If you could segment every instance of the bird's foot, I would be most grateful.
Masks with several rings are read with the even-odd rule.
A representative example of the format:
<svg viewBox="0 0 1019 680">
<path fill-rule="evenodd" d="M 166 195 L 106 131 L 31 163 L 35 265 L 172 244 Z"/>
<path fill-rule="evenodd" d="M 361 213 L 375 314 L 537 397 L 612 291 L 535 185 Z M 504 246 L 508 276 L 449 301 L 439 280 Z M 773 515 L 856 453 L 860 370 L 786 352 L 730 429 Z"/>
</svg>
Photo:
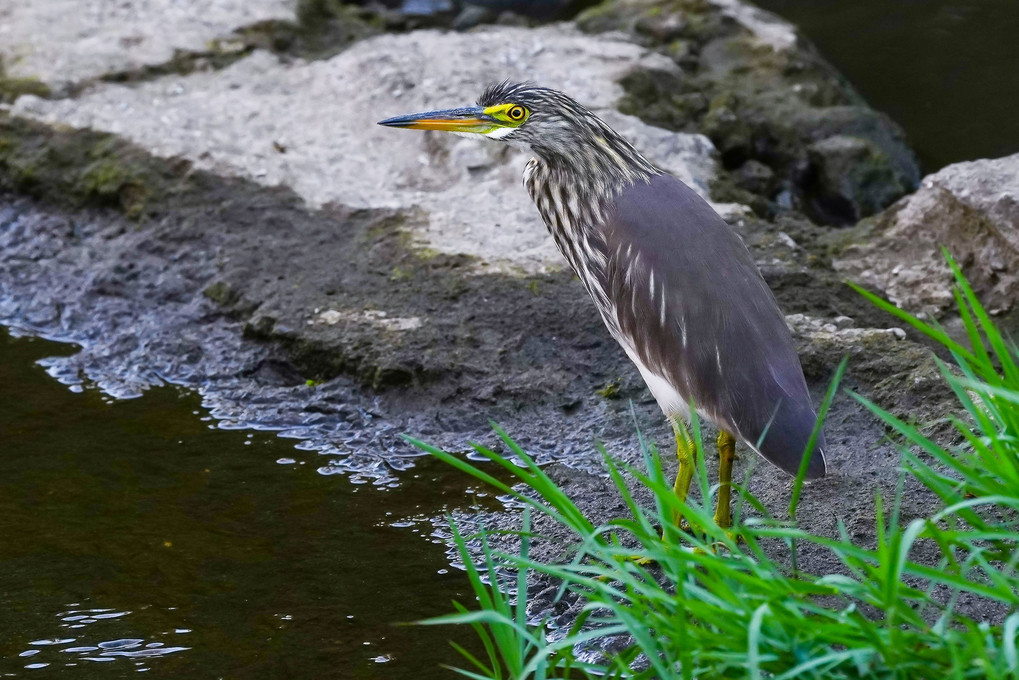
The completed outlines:
<svg viewBox="0 0 1019 680">
<path fill-rule="evenodd" d="M 627 557 L 619 556 L 615 557 L 616 561 L 620 566 L 627 563 L 630 563 L 643 568 L 647 568 L 657 563 L 651 557 L 641 557 L 636 555 L 626 556 Z M 603 583 L 611 582 L 615 580 L 611 575 L 606 574 L 597 577 L 596 580 Z"/>
</svg>

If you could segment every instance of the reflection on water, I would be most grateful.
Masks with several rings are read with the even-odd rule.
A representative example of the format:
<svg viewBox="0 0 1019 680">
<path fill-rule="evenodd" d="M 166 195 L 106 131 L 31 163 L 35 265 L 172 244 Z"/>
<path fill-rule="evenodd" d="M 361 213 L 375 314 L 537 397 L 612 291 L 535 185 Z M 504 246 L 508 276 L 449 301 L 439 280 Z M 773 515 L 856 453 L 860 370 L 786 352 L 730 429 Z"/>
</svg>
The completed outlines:
<svg viewBox="0 0 1019 680">
<path fill-rule="evenodd" d="M 792 0 L 755 0 L 755 4 L 777 13 L 798 26 L 876 109 L 883 111 L 903 126 L 927 173 L 947 164 L 984 157 L 997 157 L 1019 152 L 1019 79 L 1014 72 L 1019 59 L 1019 2 L 1012 0 Z"/>
<path fill-rule="evenodd" d="M 452 632 L 442 628 L 393 625 L 450 611 L 450 600 L 473 601 L 462 573 L 449 568 L 428 518 L 442 513 L 445 503 L 463 505 L 463 477 L 426 460 L 406 476 L 399 490 L 350 483 L 345 476 L 318 474 L 320 454 L 302 452 L 272 434 L 219 430 L 201 413 L 196 395 L 173 388 L 155 389 L 138 400 L 112 401 L 93 388 L 75 394 L 47 376 L 37 360 L 70 350 L 65 346 L 0 333 L 0 632 L 0 678 L 66 668 L 77 677 L 118 677 L 139 670 L 159 677 L 302 678 L 445 678 L 450 674 L 438 667 L 457 658 L 446 642 Z"/>
<path fill-rule="evenodd" d="M 150 669 L 145 660 L 186 650 L 190 647 L 169 645 L 165 642 L 131 638 L 103 640 L 91 644 L 97 637 L 104 634 L 100 631 L 77 632 L 75 637 L 63 637 L 34 640 L 27 643 L 28 648 L 17 656 L 30 660 L 25 665 L 25 669 L 40 669 L 51 665 L 73 667 L 83 662 L 113 662 L 116 656 L 134 660 L 134 667 L 138 672 Z M 70 629 L 82 628 L 105 620 L 119 618 L 131 613 L 126 611 L 116 611 L 110 608 L 94 608 L 90 609 L 74 609 L 56 614 L 61 622 L 58 627 Z M 175 629 L 172 634 L 180 635 L 192 632 L 187 629 Z"/>
</svg>

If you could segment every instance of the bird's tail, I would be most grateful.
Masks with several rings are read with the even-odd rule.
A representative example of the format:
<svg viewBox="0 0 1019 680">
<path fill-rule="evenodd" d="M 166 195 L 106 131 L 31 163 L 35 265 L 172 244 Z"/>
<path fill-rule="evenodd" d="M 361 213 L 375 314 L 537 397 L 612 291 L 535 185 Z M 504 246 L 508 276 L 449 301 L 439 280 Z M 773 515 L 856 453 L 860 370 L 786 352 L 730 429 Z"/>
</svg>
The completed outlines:
<svg viewBox="0 0 1019 680">
<path fill-rule="evenodd" d="M 786 400 L 780 404 L 767 426 L 762 430 L 763 438 L 759 436 L 755 447 L 761 455 L 791 475 L 796 475 L 817 421 L 817 414 L 810 405 Z M 826 444 L 823 431 L 820 431 L 809 454 L 810 459 L 807 465 L 806 479 L 814 479 L 822 477 L 826 474 L 827 466 L 825 455 Z"/>
</svg>

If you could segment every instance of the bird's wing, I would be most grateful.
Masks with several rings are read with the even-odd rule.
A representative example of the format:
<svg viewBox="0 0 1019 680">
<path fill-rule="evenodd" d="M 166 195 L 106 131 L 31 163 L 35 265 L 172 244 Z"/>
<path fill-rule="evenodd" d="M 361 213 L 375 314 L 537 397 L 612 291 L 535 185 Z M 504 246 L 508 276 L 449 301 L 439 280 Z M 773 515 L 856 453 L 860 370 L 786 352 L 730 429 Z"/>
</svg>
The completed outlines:
<svg viewBox="0 0 1019 680">
<path fill-rule="evenodd" d="M 743 242 L 701 197 L 684 184 L 668 174 L 624 188 L 610 204 L 603 234 L 605 262 L 599 283 L 614 308 L 614 323 L 621 338 L 634 338 L 630 350 L 653 376 L 663 378 L 687 400 L 692 399 L 698 411 L 755 447 L 765 458 L 795 475 L 816 419 L 792 339 L 776 301 Z M 824 475 L 823 451 L 812 456 L 808 477 Z"/>
</svg>

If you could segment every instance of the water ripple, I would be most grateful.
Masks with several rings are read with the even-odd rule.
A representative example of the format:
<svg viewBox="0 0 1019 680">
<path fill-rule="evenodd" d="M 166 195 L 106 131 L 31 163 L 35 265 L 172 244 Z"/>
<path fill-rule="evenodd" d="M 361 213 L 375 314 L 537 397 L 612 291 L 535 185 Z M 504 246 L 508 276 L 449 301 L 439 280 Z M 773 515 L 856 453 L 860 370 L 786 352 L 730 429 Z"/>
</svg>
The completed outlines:
<svg viewBox="0 0 1019 680">
<path fill-rule="evenodd" d="M 53 665 L 73 666 L 82 661 L 101 663 L 113 663 L 119 658 L 133 659 L 132 667 L 138 671 L 148 670 L 143 661 L 185 651 L 192 648 L 141 637 L 115 637 L 103 640 L 103 626 L 116 625 L 122 628 L 131 611 L 122 611 L 111 608 L 72 608 L 56 614 L 58 628 L 75 629 L 76 637 L 59 636 L 40 638 L 29 641 L 26 649 L 19 653 L 17 657 L 32 661 L 25 665 L 25 669 L 38 669 Z M 178 635 L 192 632 L 189 628 L 178 627 L 160 635 Z M 86 634 L 87 630 L 95 634 Z"/>
</svg>

